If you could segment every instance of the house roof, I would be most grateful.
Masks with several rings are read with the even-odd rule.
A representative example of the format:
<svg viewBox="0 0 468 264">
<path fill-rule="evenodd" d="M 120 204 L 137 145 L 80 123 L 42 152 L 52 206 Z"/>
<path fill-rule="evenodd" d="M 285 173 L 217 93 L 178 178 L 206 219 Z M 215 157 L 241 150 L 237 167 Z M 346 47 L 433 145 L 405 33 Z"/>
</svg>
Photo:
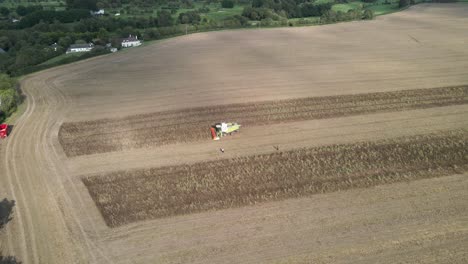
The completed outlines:
<svg viewBox="0 0 468 264">
<path fill-rule="evenodd" d="M 128 35 L 130 36 L 127 38 L 122 39 L 122 42 L 134 42 L 139 41 L 137 36 Z"/>
<path fill-rule="evenodd" d="M 94 44 L 90 43 L 86 44 L 74 44 L 70 45 L 69 49 L 84 48 L 89 48 L 94 46 Z"/>
</svg>

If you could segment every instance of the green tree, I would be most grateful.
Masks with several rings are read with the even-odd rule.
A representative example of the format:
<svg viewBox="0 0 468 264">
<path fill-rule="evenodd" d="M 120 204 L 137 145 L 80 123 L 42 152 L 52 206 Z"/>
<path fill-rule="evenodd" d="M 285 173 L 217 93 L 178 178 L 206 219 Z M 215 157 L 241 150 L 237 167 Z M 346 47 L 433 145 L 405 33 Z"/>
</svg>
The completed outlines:
<svg viewBox="0 0 468 264">
<path fill-rule="evenodd" d="M 97 1 L 95 0 L 66 0 L 66 4 L 69 9 L 80 9 L 97 10 Z"/>
<path fill-rule="evenodd" d="M 0 74 L 0 90 L 6 90 L 10 89 L 14 86 L 14 82 L 13 81 L 8 75 L 4 74 Z"/>
<path fill-rule="evenodd" d="M 23 16 L 27 15 L 28 11 L 26 7 L 21 5 L 19 5 L 16 9 L 16 13 L 21 16 Z"/>
<path fill-rule="evenodd" d="M 366 9 L 365 11 L 364 9 L 363 15 L 363 19 L 370 20 L 372 20 L 374 17 L 374 12 L 372 10 Z"/>
<path fill-rule="evenodd" d="M 1 101 L 0 110 L 0 119 L 1 119 L 10 114 L 16 109 L 17 103 L 19 101 L 19 97 L 16 91 L 15 87 L 14 82 L 8 75 L 4 74 L 0 74 L 0 103 Z M 0 217 L 2 214 L 2 210 L 6 208 L 2 208 L 0 203 Z M 2 226 L 2 219 L 0 219 L 0 229 Z"/>
<path fill-rule="evenodd" d="M 233 8 L 234 6 L 234 2 L 231 0 L 222 0 L 221 4 L 222 8 Z"/>
<path fill-rule="evenodd" d="M 67 36 L 59 38 L 58 43 L 61 47 L 68 48 L 73 42 L 73 41 L 70 36 Z"/>
<path fill-rule="evenodd" d="M 8 8 L 4 7 L 0 7 L 0 14 L 6 17 L 7 16 L 10 14 L 10 10 Z"/>
<path fill-rule="evenodd" d="M 100 28 L 98 33 L 97 34 L 97 38 L 98 38 L 103 41 L 107 42 L 109 38 L 109 32 L 104 28 Z"/>
<path fill-rule="evenodd" d="M 173 21 L 172 16 L 170 12 L 165 10 L 160 10 L 162 11 L 158 11 L 157 19 L 157 23 L 159 27 L 164 27 L 171 26 L 173 25 Z"/>
<path fill-rule="evenodd" d="M 409 6 L 410 2 L 409 0 L 399 0 L 399 8 L 403 8 Z"/>
<path fill-rule="evenodd" d="M 159 33 L 158 29 L 145 29 L 143 37 L 144 35 L 145 40 L 150 39 L 158 39 L 160 37 L 160 33 Z"/>
<path fill-rule="evenodd" d="M 9 37 L 5 36 L 1 36 L 0 39 L 0 48 L 4 49 L 5 50 L 10 48 L 11 46 L 12 45 L 10 40 Z"/>
<path fill-rule="evenodd" d="M 180 13 L 178 18 L 180 23 L 183 24 L 198 24 L 201 20 L 201 18 L 198 12 L 194 11 L 189 11 L 185 13 Z"/>
</svg>

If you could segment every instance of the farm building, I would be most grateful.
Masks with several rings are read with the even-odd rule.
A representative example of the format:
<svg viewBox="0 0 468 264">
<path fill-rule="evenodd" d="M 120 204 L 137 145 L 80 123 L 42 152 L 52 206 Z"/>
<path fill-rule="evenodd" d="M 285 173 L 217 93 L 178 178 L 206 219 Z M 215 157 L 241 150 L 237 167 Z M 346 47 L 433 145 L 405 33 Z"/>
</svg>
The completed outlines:
<svg viewBox="0 0 468 264">
<path fill-rule="evenodd" d="M 100 16 L 105 14 L 105 10 L 104 9 L 100 9 L 96 11 L 90 11 L 91 15 L 98 16 Z"/>
<path fill-rule="evenodd" d="M 140 46 L 142 44 L 140 40 L 139 41 L 138 36 L 135 36 L 129 35 L 129 37 L 122 40 L 121 45 L 121 46 L 125 48 L 129 47 L 133 47 Z"/>
<path fill-rule="evenodd" d="M 90 43 L 86 44 L 73 44 L 68 48 L 66 52 L 67 54 L 70 53 L 83 52 L 87 52 L 91 51 L 94 47 L 94 45 L 93 43 Z"/>
</svg>

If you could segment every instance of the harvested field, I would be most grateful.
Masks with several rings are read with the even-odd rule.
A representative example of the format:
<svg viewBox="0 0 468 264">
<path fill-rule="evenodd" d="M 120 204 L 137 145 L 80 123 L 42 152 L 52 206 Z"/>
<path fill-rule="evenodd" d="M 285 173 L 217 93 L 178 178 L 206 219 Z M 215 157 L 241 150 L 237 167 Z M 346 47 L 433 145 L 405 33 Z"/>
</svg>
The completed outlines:
<svg viewBox="0 0 468 264">
<path fill-rule="evenodd" d="M 212 106 L 131 116 L 123 118 L 68 123 L 64 123 L 60 129 L 59 138 L 67 157 L 115 151 L 134 148 L 151 147 L 169 144 L 192 142 L 210 139 L 208 128 L 211 124 L 226 120 L 238 121 L 245 127 L 306 120 L 338 117 L 380 112 L 399 111 L 462 104 L 468 103 L 468 86 L 440 88 L 408 90 L 403 91 L 320 97 L 315 97 L 276 101 Z"/>
<path fill-rule="evenodd" d="M 155 113 L 220 105 L 251 104 L 305 98 L 463 86 L 468 85 L 468 15 L 468 4 L 417 4 L 403 11 L 371 20 L 310 27 L 240 30 L 199 33 L 160 41 L 141 47 L 35 73 L 20 79 L 26 99 L 23 115 L 16 116 L 11 137 L 0 142 L 0 194 L 16 202 L 13 218 L 0 234 L 0 251 L 29 264 L 54 263 L 159 263 L 434 263 L 467 263 L 468 223 L 468 172 L 441 177 L 436 176 L 465 171 L 464 165 L 448 166 L 461 161 L 452 151 L 465 152 L 450 142 L 446 150 L 434 148 L 435 161 L 425 160 L 418 163 L 409 157 L 402 166 L 399 160 L 388 160 L 380 181 L 370 166 L 360 169 L 351 166 L 360 159 L 348 153 L 336 162 L 337 168 L 349 168 L 351 175 L 334 171 L 335 167 L 322 167 L 320 173 L 330 171 L 329 175 L 318 175 L 308 166 L 303 178 L 294 175 L 282 178 L 266 171 L 274 157 L 282 162 L 273 146 L 277 146 L 283 152 L 305 148 L 297 153 L 309 153 L 314 147 L 335 145 L 335 149 L 352 149 L 359 142 L 369 141 L 392 145 L 392 139 L 448 131 L 468 130 L 468 103 L 403 111 L 384 110 L 377 113 L 256 126 L 245 126 L 239 135 L 220 141 L 205 140 L 159 146 L 152 134 L 138 135 L 146 126 L 125 118 L 156 117 Z M 110 132 L 116 139 L 106 144 L 124 150 L 66 157 L 58 136 L 62 124 L 96 120 L 129 121 L 111 131 L 97 131 L 90 125 L 90 132 Z M 256 171 L 246 174 L 233 166 L 225 177 L 222 170 L 198 183 L 200 198 L 192 208 L 183 205 L 191 193 L 183 190 L 184 179 L 200 179 L 183 170 L 202 170 L 201 166 L 230 166 L 252 158 L 265 163 L 261 179 L 273 178 L 269 186 L 246 187 L 254 196 L 246 202 L 230 192 L 241 186 L 232 173 L 238 173 L 240 180 L 255 184 Z M 347 181 L 350 177 L 357 187 L 402 180 L 405 175 L 408 179 L 433 178 L 311 195 L 314 190 L 302 190 L 292 183 L 302 180 L 309 186 L 329 180 L 330 191 L 336 176 L 339 190 L 354 187 Z M 176 178 L 167 191 L 181 190 L 171 203 L 169 193 L 152 190 L 156 184 L 170 184 L 170 175 Z M 119 187 L 120 193 L 106 188 L 103 195 L 94 198 L 82 180 L 89 175 L 90 189 Z M 265 195 L 276 185 L 291 184 L 294 193 L 278 190 L 278 197 Z M 101 135 L 89 135 L 88 139 L 77 134 L 76 144 L 91 145 L 85 142 Z M 98 183 L 92 176 L 116 179 L 116 183 Z M 318 166 L 307 154 L 304 162 Z M 220 198 L 226 199 L 210 206 L 210 200 Z M 145 136 L 150 136 L 148 145 L 140 144 Z M 441 167 L 429 172 L 425 165 Z M 400 176 L 389 173 L 394 165 Z M 420 137 L 422 141 L 445 136 Z M 93 198 L 105 207 L 102 212 Z M 416 147 L 430 153 L 429 147 Z M 363 148 L 371 143 L 359 143 Z M 159 194 L 163 202 L 155 201 Z M 163 206 L 169 199 L 170 207 Z M 115 215 L 103 217 L 106 212 Z"/>
<path fill-rule="evenodd" d="M 433 134 L 380 141 L 299 149 L 295 151 L 282 152 L 186 165 L 116 172 L 85 177 L 83 180 L 108 225 L 114 227 L 140 220 L 218 209 L 235 207 L 319 193 L 378 185 L 388 183 L 448 175 L 468 170 L 468 131 L 461 130 L 440 134 Z"/>
</svg>

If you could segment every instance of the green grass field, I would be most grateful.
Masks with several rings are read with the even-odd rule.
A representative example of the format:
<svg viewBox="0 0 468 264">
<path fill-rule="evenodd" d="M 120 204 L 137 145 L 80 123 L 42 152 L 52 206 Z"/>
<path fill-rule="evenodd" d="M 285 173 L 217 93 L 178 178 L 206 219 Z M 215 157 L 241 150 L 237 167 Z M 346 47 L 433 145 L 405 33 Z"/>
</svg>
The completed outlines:
<svg viewBox="0 0 468 264">
<path fill-rule="evenodd" d="M 243 11 L 244 7 L 244 6 L 239 5 L 235 5 L 234 8 L 221 8 L 211 9 L 210 7 L 210 12 L 203 15 L 206 17 L 212 20 L 222 20 L 228 17 L 236 15 L 241 15 Z"/>
<path fill-rule="evenodd" d="M 235 5 L 234 8 L 222 8 L 220 3 L 203 4 L 199 2 L 195 2 L 193 8 L 180 8 L 171 16 L 175 19 L 177 19 L 180 13 L 183 13 L 191 11 L 195 11 L 198 9 L 205 7 L 209 8 L 210 11 L 206 13 L 200 13 L 201 18 L 207 18 L 211 20 L 222 20 L 228 17 L 235 15 L 241 15 L 244 8 L 244 5 Z M 132 8 L 128 9 L 125 5 L 124 7 L 116 9 L 106 9 L 106 13 L 112 15 L 116 13 L 121 13 L 119 17 L 123 18 L 136 17 L 152 17 L 156 18 L 158 12 L 161 8 L 160 6 L 156 6 L 149 10 L 144 10 L 136 8 Z M 125 12 L 119 12 L 123 10 Z"/>
<path fill-rule="evenodd" d="M 375 15 L 381 15 L 391 13 L 396 11 L 399 10 L 398 3 L 393 3 L 389 5 L 377 5 L 368 7 L 368 9 L 373 10 Z"/>
<path fill-rule="evenodd" d="M 337 12 L 339 11 L 343 12 L 347 12 L 352 9 L 361 8 L 363 8 L 363 3 L 359 1 L 355 1 L 357 2 L 352 2 L 344 4 L 337 4 L 333 5 L 332 10 Z"/>
</svg>

